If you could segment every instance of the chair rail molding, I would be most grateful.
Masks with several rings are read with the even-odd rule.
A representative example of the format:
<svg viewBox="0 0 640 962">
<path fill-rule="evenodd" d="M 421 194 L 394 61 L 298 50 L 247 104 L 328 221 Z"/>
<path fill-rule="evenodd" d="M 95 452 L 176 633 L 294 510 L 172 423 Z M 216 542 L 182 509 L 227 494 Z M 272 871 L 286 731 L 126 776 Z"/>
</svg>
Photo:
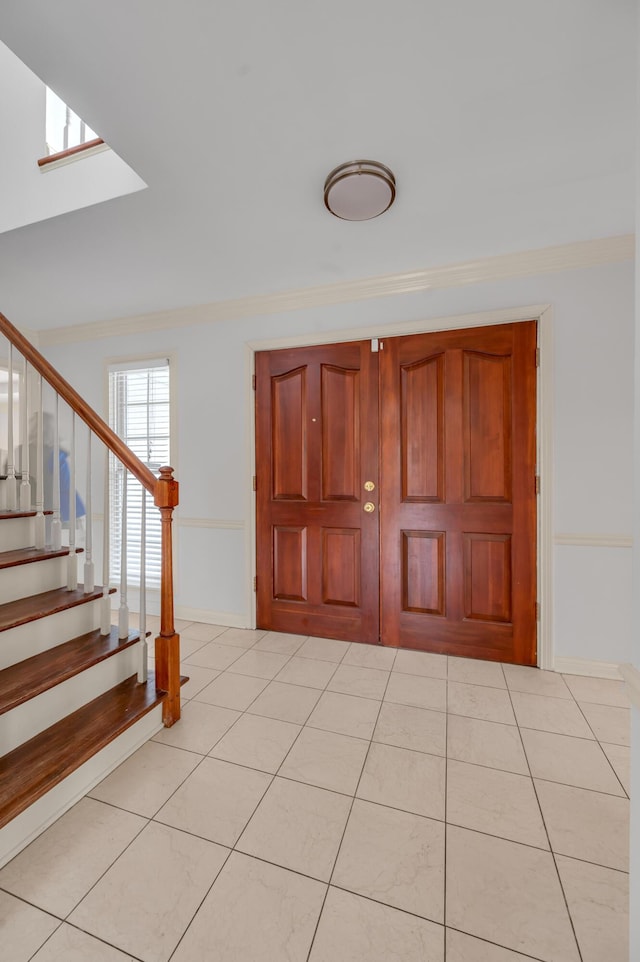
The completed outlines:
<svg viewBox="0 0 640 962">
<path fill-rule="evenodd" d="M 633 548 L 633 540 L 631 536 L 616 534 L 584 533 L 560 533 L 554 535 L 553 540 L 554 545 L 585 547 L 624 548 Z"/>
</svg>

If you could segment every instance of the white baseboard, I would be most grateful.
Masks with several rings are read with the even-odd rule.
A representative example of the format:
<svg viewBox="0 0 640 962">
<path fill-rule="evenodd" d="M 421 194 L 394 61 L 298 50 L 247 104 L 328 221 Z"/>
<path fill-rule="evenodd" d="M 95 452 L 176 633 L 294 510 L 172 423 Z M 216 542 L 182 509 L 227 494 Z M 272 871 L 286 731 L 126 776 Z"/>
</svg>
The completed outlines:
<svg viewBox="0 0 640 962">
<path fill-rule="evenodd" d="M 209 624 L 235 628 L 250 628 L 249 616 L 231 612 L 224 612 L 193 608 L 182 606 L 176 606 L 175 615 L 176 620 L 194 621 Z"/>
<path fill-rule="evenodd" d="M 162 706 L 158 705 L 138 721 L 27 809 L 0 830 L 0 868 L 7 863 L 110 773 L 162 728 Z"/>
<path fill-rule="evenodd" d="M 555 657 L 554 662 L 554 671 L 562 673 L 617 680 L 621 680 L 622 676 L 619 670 L 618 663 L 614 663 L 601 661 L 567 657 Z"/>
</svg>

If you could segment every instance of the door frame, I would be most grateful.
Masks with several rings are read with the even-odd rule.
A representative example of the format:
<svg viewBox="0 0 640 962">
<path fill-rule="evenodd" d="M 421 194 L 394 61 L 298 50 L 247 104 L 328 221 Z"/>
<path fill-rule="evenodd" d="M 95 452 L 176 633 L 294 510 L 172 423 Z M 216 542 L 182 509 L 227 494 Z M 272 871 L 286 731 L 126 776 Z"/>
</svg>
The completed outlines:
<svg viewBox="0 0 640 962">
<path fill-rule="evenodd" d="M 537 411 L 536 422 L 537 474 L 540 478 L 537 512 L 537 587 L 540 616 L 538 623 L 537 664 L 540 669 L 554 670 L 553 619 L 553 489 L 554 364 L 553 307 L 549 304 L 536 304 L 523 307 L 424 319 L 416 321 L 368 325 L 363 327 L 317 332 L 246 341 L 244 361 L 246 390 L 247 447 L 245 489 L 247 493 L 246 516 L 250 521 L 245 527 L 245 578 L 249 628 L 256 628 L 256 597 L 253 587 L 256 570 L 256 500 L 252 482 L 255 471 L 255 411 L 253 383 L 256 352 L 317 345 L 460 329 L 536 320 L 538 324 L 539 365 L 537 369 Z"/>
</svg>

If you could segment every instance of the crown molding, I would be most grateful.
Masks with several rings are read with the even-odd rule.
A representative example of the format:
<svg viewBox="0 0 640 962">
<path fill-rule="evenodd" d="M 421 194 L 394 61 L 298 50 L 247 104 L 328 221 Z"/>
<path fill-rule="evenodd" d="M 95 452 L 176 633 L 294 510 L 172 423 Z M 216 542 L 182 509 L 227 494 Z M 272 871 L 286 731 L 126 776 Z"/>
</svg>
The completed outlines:
<svg viewBox="0 0 640 962">
<path fill-rule="evenodd" d="M 506 279 L 585 268 L 631 260 L 634 256 L 634 235 L 623 235 L 495 256 L 450 265 L 261 295 L 255 295 L 174 310 L 157 312 L 107 321 L 61 327 L 40 332 L 39 343 L 44 346 L 177 328 L 222 320 L 232 320 L 419 292 L 435 289 L 450 288 Z"/>
</svg>

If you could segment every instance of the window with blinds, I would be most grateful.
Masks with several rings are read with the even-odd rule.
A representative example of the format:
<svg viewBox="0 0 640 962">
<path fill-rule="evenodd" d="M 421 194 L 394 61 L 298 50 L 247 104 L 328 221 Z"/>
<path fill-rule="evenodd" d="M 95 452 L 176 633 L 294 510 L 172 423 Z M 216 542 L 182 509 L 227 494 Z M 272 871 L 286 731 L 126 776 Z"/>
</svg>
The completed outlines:
<svg viewBox="0 0 640 962">
<path fill-rule="evenodd" d="M 109 368 L 109 422 L 111 427 L 157 477 L 160 467 L 170 463 L 170 372 L 168 359 L 159 359 L 119 364 Z M 148 589 L 160 588 L 161 551 L 161 530 L 160 513 L 154 505 L 152 496 L 145 491 L 137 480 L 127 475 L 127 584 L 139 586 L 141 553 L 141 523 L 143 507 L 146 512 L 146 581 Z M 112 581 L 119 581 L 121 573 L 124 468 L 117 459 L 111 456 L 109 473 L 110 521 L 110 572 Z"/>
</svg>

